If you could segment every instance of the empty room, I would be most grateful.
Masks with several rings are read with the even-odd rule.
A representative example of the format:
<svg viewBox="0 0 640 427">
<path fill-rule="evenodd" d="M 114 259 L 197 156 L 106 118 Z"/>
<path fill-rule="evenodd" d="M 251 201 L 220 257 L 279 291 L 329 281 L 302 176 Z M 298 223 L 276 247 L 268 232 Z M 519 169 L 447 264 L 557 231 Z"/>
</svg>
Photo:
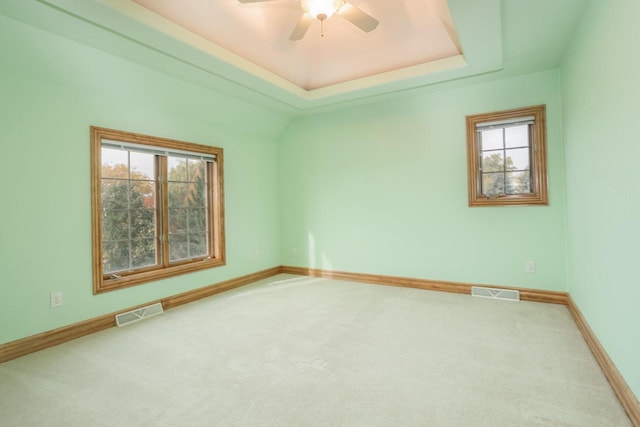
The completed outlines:
<svg viewBox="0 0 640 427">
<path fill-rule="evenodd" d="M 636 268 L 640 232 L 640 196 L 637 167 L 640 156 L 640 2 L 630 0 L 0 0 L 0 139 L 2 148 L 0 230 L 0 426 L 517 426 L 640 427 L 640 269 Z"/>
</svg>

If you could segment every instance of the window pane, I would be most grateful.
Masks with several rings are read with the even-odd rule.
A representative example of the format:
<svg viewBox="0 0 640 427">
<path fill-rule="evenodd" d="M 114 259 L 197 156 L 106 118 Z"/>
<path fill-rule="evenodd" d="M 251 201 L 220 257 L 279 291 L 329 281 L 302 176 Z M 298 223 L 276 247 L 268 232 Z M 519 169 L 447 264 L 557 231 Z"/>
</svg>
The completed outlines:
<svg viewBox="0 0 640 427">
<path fill-rule="evenodd" d="M 101 176 L 104 178 L 112 178 L 129 179 L 129 172 L 128 153 L 127 151 L 105 148 L 101 148 L 101 157 L 102 167 Z"/>
<path fill-rule="evenodd" d="M 525 171 L 521 172 L 506 172 L 505 191 L 508 194 L 527 194 L 531 193 L 530 176 L 531 175 L 530 171 Z"/>
<path fill-rule="evenodd" d="M 155 238 L 156 234 L 156 217 L 155 210 L 143 208 L 144 209 L 133 209 L 129 211 L 130 218 L 131 236 L 132 239 L 143 238 Z"/>
<path fill-rule="evenodd" d="M 128 209 L 128 197 L 129 193 L 128 188 L 128 181 L 122 180 L 102 180 L 101 190 L 102 192 L 102 206 L 103 210 Z"/>
<path fill-rule="evenodd" d="M 205 168 L 206 162 L 202 160 L 196 160 L 188 159 L 188 180 L 192 182 L 196 181 L 196 179 L 200 177 L 204 177 L 205 173 Z"/>
<path fill-rule="evenodd" d="M 120 241 L 116 242 L 107 242 L 103 243 L 103 273 L 107 274 L 119 271 L 128 270 L 130 267 L 129 246 L 128 241 Z"/>
<path fill-rule="evenodd" d="M 170 208 L 179 207 L 187 207 L 189 204 L 189 190 L 190 184 L 181 182 L 168 182 L 168 199 Z"/>
<path fill-rule="evenodd" d="M 204 208 L 193 208 L 188 211 L 188 227 L 191 232 L 200 231 L 207 231 L 207 219 L 206 221 L 207 210 Z"/>
<path fill-rule="evenodd" d="M 148 181 L 132 181 L 130 184 L 129 198 L 130 232 L 130 239 L 151 238 L 156 237 L 156 222 L 155 199 L 154 184 Z M 133 250 L 133 257 L 137 252 Z M 132 263 L 137 264 L 135 258 Z"/>
<path fill-rule="evenodd" d="M 147 239 L 142 239 L 132 240 L 131 244 L 132 268 L 140 268 L 155 265 L 157 262 L 156 254 L 157 250 L 155 238 L 149 238 Z"/>
<path fill-rule="evenodd" d="M 184 158 L 172 157 L 171 156 L 167 158 L 168 162 L 168 181 L 180 181 L 184 182 L 188 181 L 187 166 L 187 159 Z"/>
<path fill-rule="evenodd" d="M 129 211 L 125 209 L 119 210 L 103 210 L 102 227 L 102 232 L 103 240 L 106 241 L 128 239 L 129 233 Z"/>
<path fill-rule="evenodd" d="M 482 173 L 482 194 L 488 196 L 496 195 L 500 195 L 504 194 L 504 173 Z"/>
<path fill-rule="evenodd" d="M 504 151 L 491 151 L 489 152 L 482 152 L 482 172 L 496 172 L 504 170 Z"/>
<path fill-rule="evenodd" d="M 121 272 L 157 264 L 156 184 L 155 155 L 102 148 L 102 174 L 112 178 L 102 178 L 102 220 L 103 258 L 103 273 Z"/>
<path fill-rule="evenodd" d="M 519 149 L 513 149 L 505 150 L 507 158 L 506 160 L 507 170 L 530 170 L 530 165 L 529 148 L 521 148 Z"/>
<path fill-rule="evenodd" d="M 155 156 L 151 154 L 134 152 L 130 152 L 130 161 L 131 179 L 142 179 L 153 180 L 155 177 Z"/>
<path fill-rule="evenodd" d="M 500 149 L 504 148 L 503 141 L 503 130 L 502 128 L 496 129 L 481 131 L 481 151 L 488 150 L 496 149 Z"/>
<path fill-rule="evenodd" d="M 169 233 L 187 233 L 188 209 L 184 208 L 169 208 Z"/>
<path fill-rule="evenodd" d="M 199 257 L 203 257 L 208 254 L 207 245 L 207 232 L 202 232 L 200 233 L 191 233 L 188 235 L 189 243 L 189 256 L 192 258 Z"/>
<path fill-rule="evenodd" d="M 208 233 L 203 231 L 204 232 L 190 233 L 174 233 L 170 234 L 170 241 L 169 245 L 170 257 L 171 262 L 186 260 L 196 258 L 204 257 L 208 255 Z"/>
<path fill-rule="evenodd" d="M 154 209 L 156 205 L 156 189 L 154 181 L 131 181 L 130 184 L 131 190 L 130 195 L 132 203 L 132 207 L 142 207 Z"/>
<path fill-rule="evenodd" d="M 169 257 L 171 262 L 188 259 L 188 239 L 186 234 L 180 233 L 171 233 L 169 240 Z"/>
<path fill-rule="evenodd" d="M 195 181 L 189 185 L 189 191 L 187 203 L 188 207 L 192 209 L 202 209 L 207 207 L 208 201 L 207 192 L 207 188 L 205 176 L 196 177 Z"/>
<path fill-rule="evenodd" d="M 529 125 L 523 125 L 521 126 L 514 126 L 505 128 L 505 144 L 506 148 L 519 147 L 525 147 L 529 146 Z"/>
</svg>

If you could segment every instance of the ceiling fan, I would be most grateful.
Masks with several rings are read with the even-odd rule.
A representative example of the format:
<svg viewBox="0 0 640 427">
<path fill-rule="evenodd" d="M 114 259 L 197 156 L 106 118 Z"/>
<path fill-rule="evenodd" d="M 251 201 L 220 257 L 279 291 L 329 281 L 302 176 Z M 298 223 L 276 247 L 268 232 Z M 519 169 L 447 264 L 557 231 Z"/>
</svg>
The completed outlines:
<svg viewBox="0 0 640 427">
<path fill-rule="evenodd" d="M 304 13 L 290 35 L 289 40 L 293 41 L 302 40 L 314 19 L 321 22 L 322 28 L 321 36 L 324 36 L 324 21 L 335 14 L 339 15 L 365 32 L 371 32 L 378 26 L 379 21 L 374 18 L 349 2 L 345 0 L 298 0 Z M 241 3 L 254 3 L 274 1 L 275 0 L 237 0 Z"/>
</svg>

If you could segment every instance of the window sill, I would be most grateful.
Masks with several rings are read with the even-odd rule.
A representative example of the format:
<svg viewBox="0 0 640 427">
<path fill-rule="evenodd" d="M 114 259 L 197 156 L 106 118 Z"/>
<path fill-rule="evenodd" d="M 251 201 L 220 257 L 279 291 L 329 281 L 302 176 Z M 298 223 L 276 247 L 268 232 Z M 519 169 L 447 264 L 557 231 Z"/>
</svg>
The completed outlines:
<svg viewBox="0 0 640 427">
<path fill-rule="evenodd" d="M 109 278 L 94 278 L 94 294 L 98 294 L 132 286 L 175 276 L 183 274 L 227 265 L 223 257 L 218 259 L 206 259 L 199 261 L 154 270 L 131 274 L 122 277 L 117 279 Z"/>
<path fill-rule="evenodd" d="M 480 207 L 503 206 L 548 206 L 549 204 L 547 198 L 536 195 L 524 195 L 520 196 L 514 195 L 509 196 L 489 197 L 484 196 L 480 197 L 470 198 L 469 203 L 469 207 Z"/>
</svg>

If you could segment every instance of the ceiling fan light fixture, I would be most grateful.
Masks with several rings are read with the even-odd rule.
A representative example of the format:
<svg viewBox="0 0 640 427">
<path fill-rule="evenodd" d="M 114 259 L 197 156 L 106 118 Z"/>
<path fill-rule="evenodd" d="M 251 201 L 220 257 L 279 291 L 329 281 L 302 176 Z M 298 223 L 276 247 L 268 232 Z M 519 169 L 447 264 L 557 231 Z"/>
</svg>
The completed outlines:
<svg viewBox="0 0 640 427">
<path fill-rule="evenodd" d="M 301 5 L 304 11 L 306 12 L 314 18 L 322 21 L 330 17 L 339 10 L 344 4 L 346 0 L 301 0 Z"/>
</svg>

